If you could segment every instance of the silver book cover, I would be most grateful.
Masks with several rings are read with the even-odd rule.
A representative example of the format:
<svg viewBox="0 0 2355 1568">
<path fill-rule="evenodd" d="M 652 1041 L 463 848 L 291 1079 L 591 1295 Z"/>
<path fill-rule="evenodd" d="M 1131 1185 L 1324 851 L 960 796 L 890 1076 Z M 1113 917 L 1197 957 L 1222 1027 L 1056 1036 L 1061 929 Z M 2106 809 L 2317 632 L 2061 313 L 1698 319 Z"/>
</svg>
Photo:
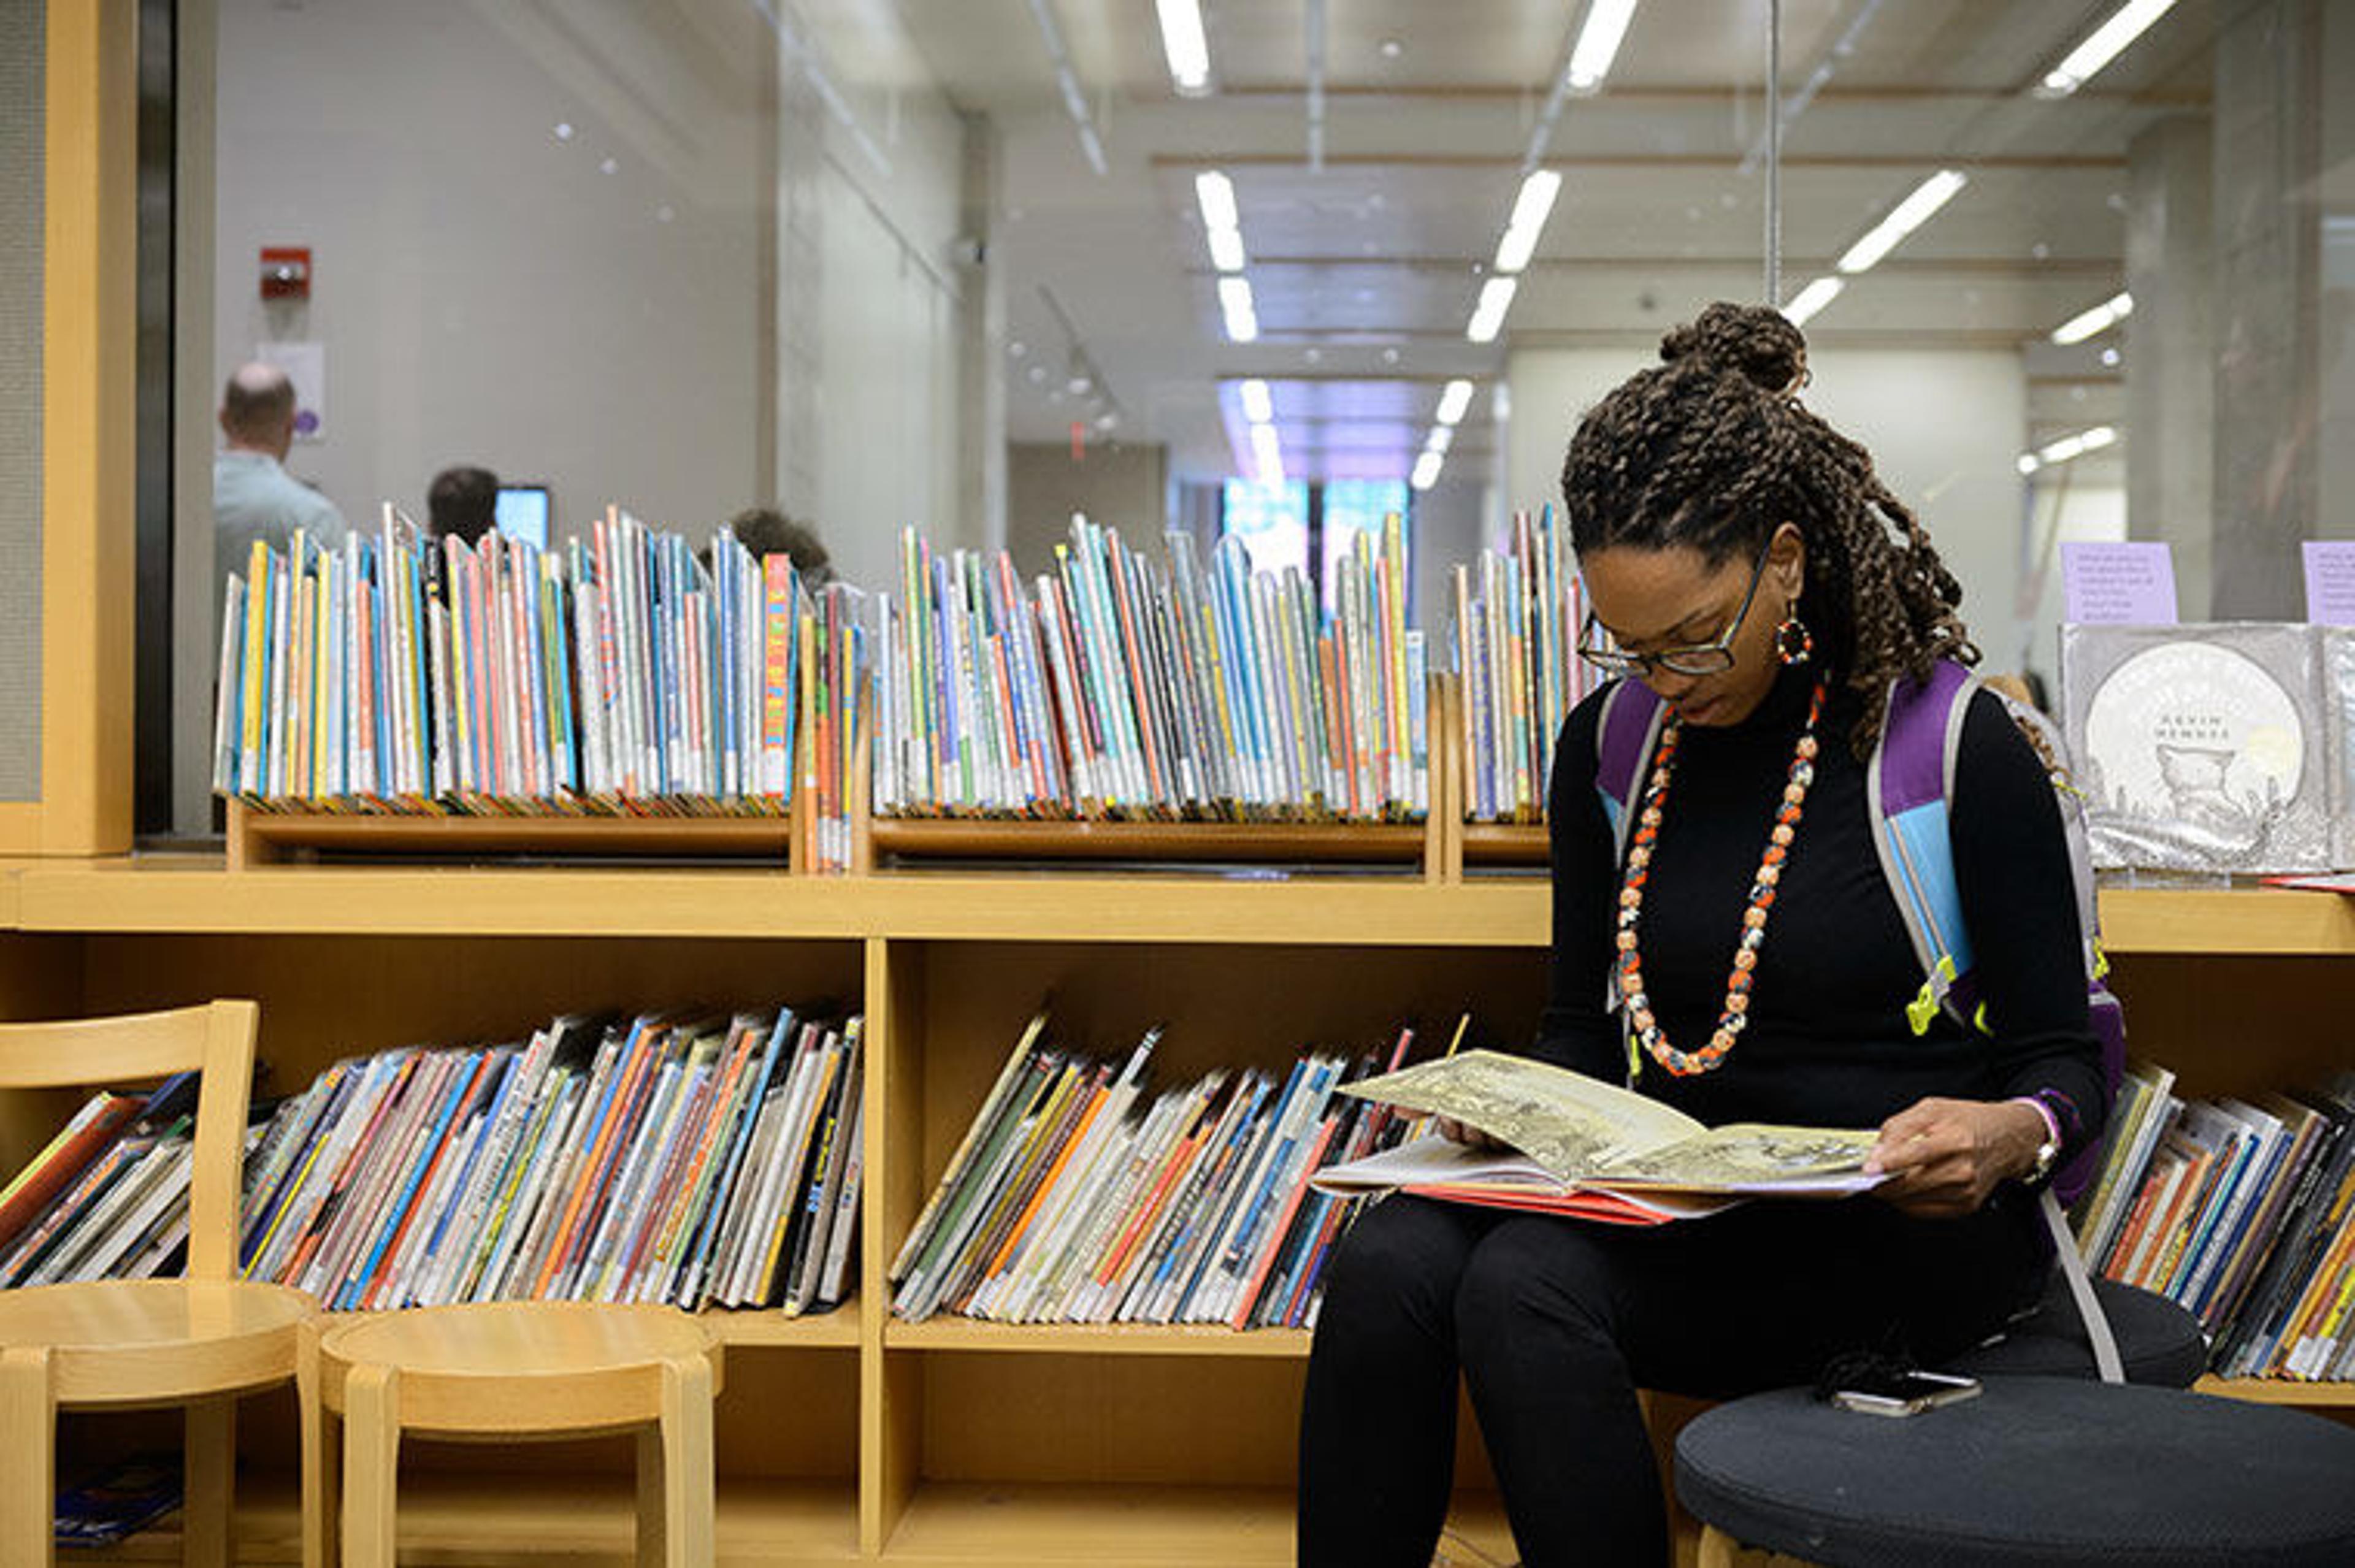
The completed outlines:
<svg viewBox="0 0 2355 1568">
<path fill-rule="evenodd" d="M 2095 866 L 2250 875 L 2314 872 L 2331 867 L 2336 734 L 2326 712 L 2319 633 L 2305 624 L 2219 623 L 2150 626 L 2071 624 L 2062 627 L 2061 659 L 2066 731 L 2084 794 L 2091 848 Z"/>
<path fill-rule="evenodd" d="M 2319 629 L 2322 653 L 2322 683 L 2327 703 L 2326 732 L 2329 741 L 2329 801 L 2333 869 L 2355 869 L 2355 627 L 2331 626 Z"/>
</svg>

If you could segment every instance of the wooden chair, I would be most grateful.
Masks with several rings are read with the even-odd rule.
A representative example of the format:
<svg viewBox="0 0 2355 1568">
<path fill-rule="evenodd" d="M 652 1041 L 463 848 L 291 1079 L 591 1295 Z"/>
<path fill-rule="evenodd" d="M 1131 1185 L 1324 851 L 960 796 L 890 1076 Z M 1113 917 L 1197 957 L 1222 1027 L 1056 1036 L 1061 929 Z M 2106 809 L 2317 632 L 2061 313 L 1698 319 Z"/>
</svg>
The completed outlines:
<svg viewBox="0 0 2355 1568">
<path fill-rule="evenodd" d="M 314 1311 L 310 1298 L 287 1287 L 242 1282 L 237 1276 L 242 1157 L 259 1011 L 251 1000 L 222 1000 L 185 1009 L 87 1020 L 0 1025 L 0 1089 L 55 1088 L 144 1081 L 187 1070 L 200 1070 L 186 1278 L 65 1284 L 0 1292 L 0 1563 L 24 1568 L 52 1563 L 56 1417 L 60 1410 L 186 1407 L 184 1561 L 225 1568 L 229 1563 L 237 1398 L 293 1378 L 300 1325 Z"/>
<path fill-rule="evenodd" d="M 304 1531 L 306 1563 L 324 1554 L 337 1533 L 336 1451 L 331 1420 L 342 1421 L 341 1545 L 346 1568 L 394 1568 L 398 1449 L 404 1432 L 439 1438 L 500 1443 L 634 1430 L 638 1438 L 637 1561 L 647 1567 L 709 1568 L 715 1555 L 712 1403 L 722 1375 L 722 1347 L 706 1325 L 670 1307 L 568 1302 L 510 1302 L 428 1307 L 341 1321 L 305 1332 L 301 1371 L 306 1475 Z"/>
</svg>

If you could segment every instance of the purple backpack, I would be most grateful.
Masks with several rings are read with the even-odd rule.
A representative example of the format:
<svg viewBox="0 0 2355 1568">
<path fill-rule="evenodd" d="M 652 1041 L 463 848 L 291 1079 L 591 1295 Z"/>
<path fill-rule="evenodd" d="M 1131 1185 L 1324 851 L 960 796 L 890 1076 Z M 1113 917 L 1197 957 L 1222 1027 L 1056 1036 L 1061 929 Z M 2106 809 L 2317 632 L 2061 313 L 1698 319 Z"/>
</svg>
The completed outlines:
<svg viewBox="0 0 2355 1568">
<path fill-rule="evenodd" d="M 1968 699 L 1983 685 L 1969 668 L 1941 659 L 1927 681 L 1900 680 L 1892 688 L 1884 731 L 1867 765 L 1871 831 L 1886 877 L 1924 974 L 1923 988 L 1905 1011 L 1914 1034 L 1923 1034 L 1942 1009 L 1967 1030 L 1985 1031 L 1984 1005 L 1977 994 L 1971 944 L 1963 924 L 1951 846 L 1949 801 Z M 1660 698 L 1639 681 L 1623 678 L 1608 690 L 1598 721 L 1596 784 L 1614 837 L 1616 858 L 1625 860 L 1631 814 L 1626 807 L 1640 791 L 1666 711 Z M 2098 940 L 2094 882 L 2081 799 L 2057 772 L 2054 775 L 2080 917 L 2091 1029 L 2102 1045 L 2105 1080 L 2114 1093 L 2124 1075 L 2125 1036 L 2122 1010 L 2105 980 L 2108 966 Z M 2042 715 L 2000 692 L 1993 693 L 2048 759 L 2065 755 L 2059 734 Z M 2051 1185 L 2062 1204 L 2073 1201 L 2097 1172 L 2102 1151 L 2096 1144 L 2083 1150 L 2057 1173 Z"/>
</svg>

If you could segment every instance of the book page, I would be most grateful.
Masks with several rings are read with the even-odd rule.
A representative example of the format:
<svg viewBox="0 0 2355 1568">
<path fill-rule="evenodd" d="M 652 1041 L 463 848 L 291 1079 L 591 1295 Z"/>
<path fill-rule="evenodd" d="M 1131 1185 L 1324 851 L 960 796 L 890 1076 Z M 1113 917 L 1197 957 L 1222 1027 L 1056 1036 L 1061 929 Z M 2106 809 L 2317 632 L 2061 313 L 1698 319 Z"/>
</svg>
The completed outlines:
<svg viewBox="0 0 2355 1568">
<path fill-rule="evenodd" d="M 1860 1167 L 1878 1138 L 1876 1131 L 1732 1124 L 1701 1132 L 1674 1144 L 1612 1162 L 1597 1174 L 1594 1185 L 1682 1189 L 1725 1192 L 1841 1195 L 1877 1186 L 1881 1177 L 1863 1175 Z"/>
<path fill-rule="evenodd" d="M 1590 1077 L 1533 1060 L 1489 1051 L 1476 1050 L 1361 1081 L 1342 1092 L 1413 1110 L 1449 1115 L 1527 1154 L 1547 1171 L 1563 1179 L 1575 1179 L 1650 1150 L 1706 1131 L 1699 1122 L 1654 1100 Z"/>
</svg>

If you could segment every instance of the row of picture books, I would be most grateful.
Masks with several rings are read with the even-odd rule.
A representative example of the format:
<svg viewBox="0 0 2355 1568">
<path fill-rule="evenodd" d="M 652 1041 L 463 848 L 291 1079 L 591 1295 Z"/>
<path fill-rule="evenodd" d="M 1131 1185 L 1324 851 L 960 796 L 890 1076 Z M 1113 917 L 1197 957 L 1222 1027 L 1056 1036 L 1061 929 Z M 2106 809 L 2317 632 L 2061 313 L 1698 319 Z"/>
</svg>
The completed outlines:
<svg viewBox="0 0 2355 1568">
<path fill-rule="evenodd" d="M 1160 1031 L 1148 1031 L 1122 1061 L 1058 1042 L 1042 1014 L 1024 1029 L 890 1268 L 894 1315 L 916 1322 L 940 1312 L 1012 1323 L 1223 1323 L 1237 1330 L 1313 1323 L 1324 1264 L 1336 1241 L 1368 1199 L 1315 1189 L 1317 1171 L 1391 1147 L 1418 1120 L 1389 1105 L 1348 1096 L 1347 1088 L 1399 1065 L 1412 1049 L 1415 1031 L 1403 1028 L 1388 1050 L 1355 1055 L 1304 1051 L 1282 1074 L 1255 1068 L 1215 1070 L 1156 1093 L 1148 1071 Z"/>
<path fill-rule="evenodd" d="M 1576 655 L 1586 617 L 1584 592 L 1564 520 L 1549 506 L 1535 515 L 1516 513 L 1507 548 L 1453 567 L 1451 581 L 1456 663 L 1463 693 L 1459 741 L 1465 767 L 1465 817 L 1475 822 L 1539 823 L 1546 808 L 1553 747 L 1571 709 L 1601 683 L 1602 676 Z"/>
<path fill-rule="evenodd" d="M 474 547 L 454 537 L 428 538 L 389 505 L 375 535 L 355 530 L 328 549 L 298 532 L 283 552 L 257 539 L 246 570 L 225 581 L 216 702 L 213 788 L 261 807 L 417 813 L 782 814 L 798 787 L 813 794 L 816 866 L 847 863 L 847 803 L 864 653 L 860 595 L 847 587 L 807 590 L 785 555 L 753 558 L 723 526 L 700 560 L 681 535 L 657 531 L 614 509 L 562 549 L 545 551 L 492 530 Z"/>
<path fill-rule="evenodd" d="M 1200 566 L 1190 535 L 1169 534 L 1166 563 L 1126 546 L 1116 531 L 1076 517 L 1050 571 L 1026 590 L 1005 552 L 935 551 L 911 528 L 902 535 L 900 589 L 882 597 L 873 800 L 878 813 L 1187 820 L 1407 820 L 1428 812 L 1430 781 L 1425 639 L 1408 624 L 1407 549 L 1402 521 L 1392 513 L 1379 536 L 1360 530 L 1337 565 L 1332 603 L 1321 607 L 1299 569 L 1253 574 L 1242 539 L 1224 537 Z"/>
<path fill-rule="evenodd" d="M 558 549 L 502 538 L 430 539 L 389 506 L 376 533 L 356 531 L 329 549 L 300 535 L 282 551 L 262 542 L 224 588 L 213 764 L 215 791 L 262 808 L 413 813 L 775 814 L 811 791 L 814 869 L 847 864 L 851 770 L 871 764 L 874 809 L 885 815 L 1311 821 L 1413 821 L 1431 805 L 1430 645 L 1410 619 L 1408 540 L 1401 518 L 1355 536 L 1327 604 L 1299 570 L 1254 573 L 1240 539 L 1224 539 L 1200 560 L 1190 536 L 1172 534 L 1160 558 L 1129 547 L 1115 529 L 1076 517 L 1050 571 L 1024 584 L 1005 551 L 939 550 L 908 529 L 896 586 L 872 594 L 838 583 L 812 593 L 782 555 L 756 559 L 722 528 L 704 552 L 615 508 Z M 1574 655 L 1582 602 L 1565 535 L 1550 512 L 1518 518 L 1504 549 L 1455 569 L 1450 652 L 1465 675 L 1468 814 L 1476 820 L 1536 821 L 1561 719 L 1593 682 Z"/>
<path fill-rule="evenodd" d="M 2211 1343 L 2211 1370 L 2226 1376 L 2335 1381 L 2355 1378 L 2355 1072 L 2339 1073 L 2319 1088 L 2200 1102 L 2176 1095 L 2174 1073 L 2148 1063 L 2131 1064 L 2114 1104 L 2104 1165 L 2075 1209 L 2076 1232 L 2090 1268 L 2108 1277 L 2166 1296 L 2193 1313 Z"/>
<path fill-rule="evenodd" d="M 297 1286 L 335 1310 L 521 1298 L 644 1302 L 822 1312 L 843 1301 L 851 1278 L 863 1168 L 860 1018 L 830 1022 L 790 1010 L 717 1016 L 559 1017 L 525 1041 L 483 1047 L 403 1047 L 340 1061 L 266 1112 L 249 1132 L 240 1261 L 245 1277 Z M 170 1272 L 185 1251 L 190 1162 L 186 1110 L 176 1102 L 99 1093 L 0 1197 L 0 1283 L 12 1285 Z"/>
</svg>

